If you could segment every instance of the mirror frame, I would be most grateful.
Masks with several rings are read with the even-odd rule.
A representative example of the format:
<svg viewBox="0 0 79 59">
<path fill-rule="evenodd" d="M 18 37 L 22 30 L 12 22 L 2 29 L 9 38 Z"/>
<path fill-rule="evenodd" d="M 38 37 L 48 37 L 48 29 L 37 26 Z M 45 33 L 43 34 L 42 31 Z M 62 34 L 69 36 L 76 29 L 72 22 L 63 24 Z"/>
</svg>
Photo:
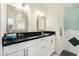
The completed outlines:
<svg viewBox="0 0 79 59">
<path fill-rule="evenodd" d="M 38 15 L 37 18 L 37 32 L 41 31 L 45 31 L 46 29 L 46 18 L 47 17 L 43 16 Z M 41 20 L 44 20 L 44 26 L 43 24 L 44 28 L 45 29 L 39 29 L 40 25 L 42 24 L 38 22 Z"/>
<path fill-rule="evenodd" d="M 26 28 L 27 26 L 26 30 L 21 31 L 23 30 L 20 31 L 20 32 L 17 30 L 13 31 L 15 32 L 10 32 L 8 28 L 8 17 L 7 12 L 6 13 L 6 33 L 16 33 L 24 32 L 28 32 L 28 12 L 26 12 L 23 10 L 15 7 L 7 4 L 6 7 L 6 11 L 7 11 L 7 6 L 9 6 L 13 8 L 15 10 L 19 12 L 25 13 L 27 16 L 27 21 L 26 19 L 27 23 L 26 21 L 27 25 Z M 17 31 L 18 31 L 19 32 L 17 32 Z"/>
</svg>

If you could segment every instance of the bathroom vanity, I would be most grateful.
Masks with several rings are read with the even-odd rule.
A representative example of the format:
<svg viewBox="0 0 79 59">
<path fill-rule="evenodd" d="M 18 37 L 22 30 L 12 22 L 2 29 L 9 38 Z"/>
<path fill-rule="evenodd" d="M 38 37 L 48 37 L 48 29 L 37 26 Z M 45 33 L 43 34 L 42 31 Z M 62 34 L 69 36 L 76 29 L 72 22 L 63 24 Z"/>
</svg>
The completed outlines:
<svg viewBox="0 0 79 59">
<path fill-rule="evenodd" d="M 3 39 L 2 42 L 2 47 L 3 45 L 2 50 L 2 55 L 5 56 L 48 56 L 54 53 L 52 52 L 55 52 L 55 32 L 53 31 L 45 31 L 46 29 L 46 18 L 45 16 L 37 15 L 36 16 L 37 24 L 34 26 L 37 26 L 36 31 L 38 32 L 32 32 L 30 31 L 29 33 L 28 29 L 29 27 L 27 26 L 29 26 L 28 22 L 29 24 L 28 20 L 29 22 L 28 17 L 28 13 L 23 11 L 23 10 L 17 8 L 10 5 L 6 5 L 6 16 L 7 14 L 6 18 L 7 17 L 6 21 L 7 19 L 6 26 L 6 34 L 5 34 Z M 7 38 L 9 39 L 6 39 Z"/>
<path fill-rule="evenodd" d="M 11 42 L 13 41 L 9 42 L 8 43 L 5 39 L 3 42 L 3 55 L 6 56 L 48 56 L 52 54 L 53 54 L 53 53 L 55 50 L 55 32 L 51 32 L 45 31 L 42 35 L 41 32 L 36 32 L 22 33 L 17 33 L 17 37 L 15 41 Z"/>
</svg>

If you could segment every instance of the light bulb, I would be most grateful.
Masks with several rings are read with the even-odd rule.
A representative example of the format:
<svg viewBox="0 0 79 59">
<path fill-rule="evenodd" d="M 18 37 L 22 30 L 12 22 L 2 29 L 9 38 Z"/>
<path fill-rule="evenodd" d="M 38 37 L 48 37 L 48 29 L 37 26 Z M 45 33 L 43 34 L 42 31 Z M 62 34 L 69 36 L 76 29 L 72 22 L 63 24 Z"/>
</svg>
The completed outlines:
<svg viewBox="0 0 79 59">
<path fill-rule="evenodd" d="M 42 12 L 41 11 L 40 16 L 44 16 L 44 12 Z"/>
</svg>

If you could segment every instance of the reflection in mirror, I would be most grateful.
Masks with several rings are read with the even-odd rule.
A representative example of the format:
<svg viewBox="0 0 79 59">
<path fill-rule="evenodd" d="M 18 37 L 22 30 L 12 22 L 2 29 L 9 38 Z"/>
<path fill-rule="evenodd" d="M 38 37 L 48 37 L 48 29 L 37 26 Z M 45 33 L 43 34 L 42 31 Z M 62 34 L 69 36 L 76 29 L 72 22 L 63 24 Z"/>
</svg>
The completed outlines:
<svg viewBox="0 0 79 59">
<path fill-rule="evenodd" d="M 27 13 L 22 11 L 23 10 L 18 10 L 18 9 L 12 6 L 8 5 L 6 6 L 6 10 L 7 14 L 6 12 L 7 18 L 7 27 L 6 25 L 7 29 L 7 31 L 6 29 L 7 33 L 21 32 L 26 32 L 28 29 L 28 17 Z"/>
<path fill-rule="evenodd" d="M 46 17 L 38 15 L 37 18 L 37 31 L 45 31 L 46 29 Z"/>
</svg>

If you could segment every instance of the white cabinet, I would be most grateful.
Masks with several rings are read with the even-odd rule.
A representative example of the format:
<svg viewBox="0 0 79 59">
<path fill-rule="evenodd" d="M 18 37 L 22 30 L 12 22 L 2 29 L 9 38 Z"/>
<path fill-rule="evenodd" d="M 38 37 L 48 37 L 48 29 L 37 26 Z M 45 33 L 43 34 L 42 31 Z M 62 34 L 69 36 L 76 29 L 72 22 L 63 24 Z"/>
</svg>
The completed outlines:
<svg viewBox="0 0 79 59">
<path fill-rule="evenodd" d="M 51 40 L 50 43 L 50 54 L 52 54 L 55 50 L 55 35 L 52 35 L 50 39 Z"/>
<path fill-rule="evenodd" d="M 49 46 L 47 41 L 46 43 L 42 43 L 38 44 L 38 56 L 48 56 L 49 54 Z"/>
<path fill-rule="evenodd" d="M 16 51 L 6 56 L 36 56 L 37 52 L 37 50 L 36 52 L 37 46 L 35 45 L 30 47 L 29 47 L 19 51 Z"/>
<path fill-rule="evenodd" d="M 6 56 L 24 56 L 24 50 L 20 51 L 17 51 Z"/>
<path fill-rule="evenodd" d="M 55 50 L 55 44 L 54 46 L 55 42 L 54 39 L 55 41 L 55 37 L 56 36 L 52 35 L 50 36 L 49 36 L 41 38 L 38 39 L 25 42 L 19 43 L 12 45 L 3 47 L 3 55 L 6 56 L 48 56 L 52 54 Z"/>
<path fill-rule="evenodd" d="M 49 54 L 50 48 L 50 40 L 46 37 L 39 39 L 38 42 L 38 56 L 47 56 L 51 54 Z"/>
<path fill-rule="evenodd" d="M 0 45 L 0 57 L 2 54 L 2 45 Z"/>
<path fill-rule="evenodd" d="M 25 56 L 36 56 L 37 54 L 37 45 L 33 45 L 35 46 L 32 46 L 28 48 L 25 49 Z"/>
<path fill-rule="evenodd" d="M 5 56 L 9 55 L 13 55 L 14 56 L 15 55 L 16 57 L 16 53 L 18 56 L 21 50 L 23 51 L 23 52 L 22 56 L 23 54 L 24 56 L 26 51 L 27 53 L 26 49 L 28 49 L 28 55 L 35 55 L 37 53 L 35 51 L 37 47 L 37 40 L 32 40 L 30 41 L 24 42 L 11 45 L 3 47 L 3 55 Z M 33 54 L 32 52 L 33 50 Z M 17 53 L 17 51 L 18 51 L 18 52 Z M 31 52 L 31 53 L 30 54 L 30 52 Z"/>
</svg>

